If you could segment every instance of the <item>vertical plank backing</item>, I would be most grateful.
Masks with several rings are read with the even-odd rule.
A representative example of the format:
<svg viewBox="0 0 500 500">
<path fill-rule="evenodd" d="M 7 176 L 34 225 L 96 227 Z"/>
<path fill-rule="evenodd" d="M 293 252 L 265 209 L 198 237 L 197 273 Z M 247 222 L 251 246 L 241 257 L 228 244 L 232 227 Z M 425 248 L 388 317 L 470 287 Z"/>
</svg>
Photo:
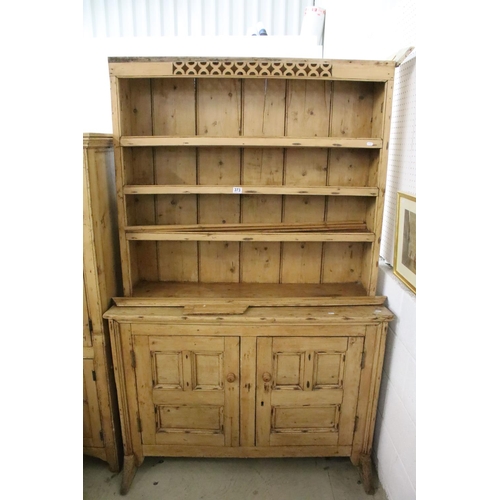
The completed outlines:
<svg viewBox="0 0 500 500">
<path fill-rule="evenodd" d="M 286 105 L 285 135 L 295 137 L 325 137 L 329 135 L 329 127 L 331 100 L 331 82 L 321 81 L 290 80 L 288 83 Z M 316 242 L 287 243 L 282 244 L 281 281 L 285 283 L 319 283 L 321 276 L 322 243 Z M 326 149 L 306 149 L 298 148 L 286 150 L 285 159 L 284 184 L 304 186 L 325 186 L 327 182 L 328 154 Z M 325 197 L 291 196 L 285 199 L 283 210 L 283 222 L 322 222 L 325 216 Z"/>
<path fill-rule="evenodd" d="M 126 207 L 125 197 L 123 193 L 123 186 L 127 181 L 123 155 L 124 149 L 119 146 L 120 137 L 123 133 L 121 82 L 117 77 L 110 76 L 111 101 L 113 130 L 113 139 L 115 163 L 116 201 L 118 218 L 120 262 L 122 273 L 123 292 L 125 296 L 130 296 L 133 292 L 133 285 L 137 278 L 137 271 L 130 252 L 131 245 L 126 239 L 124 228 L 127 224 Z"/>
<path fill-rule="evenodd" d="M 333 93 L 331 125 L 331 134 L 333 137 L 354 138 L 368 138 L 373 137 L 372 131 L 373 89 L 373 82 L 351 81 L 333 81 Z"/>
<path fill-rule="evenodd" d="M 191 136 L 196 134 L 195 79 L 152 79 L 153 125 L 153 135 L 163 135 L 167 136 L 184 135 Z M 160 281 L 198 281 L 198 246 L 196 242 L 158 242 L 158 273 Z M 155 176 L 156 184 L 170 184 L 174 185 L 189 184 L 196 185 L 196 148 L 157 148 L 155 152 Z M 197 202 L 195 196 L 177 195 L 162 195 L 156 197 L 156 224 L 197 224 Z"/>
<path fill-rule="evenodd" d="M 286 84 L 285 80 L 251 79 L 244 79 L 242 84 L 243 88 L 243 102 L 242 135 L 254 137 L 275 137 L 284 135 L 285 98 Z M 281 244 L 277 242 L 253 242 L 241 244 L 240 282 L 279 282 Z M 245 148 L 242 154 L 242 184 L 247 185 L 283 185 L 283 160 L 284 150 L 280 148 Z M 242 196 L 241 219 L 244 223 L 281 222 L 282 196 Z"/>
<path fill-rule="evenodd" d="M 338 197 L 330 197 L 328 204 L 326 218 L 327 222 L 334 222 L 353 221 L 368 222 L 366 219 L 366 215 L 367 205 L 369 202 L 368 198 L 362 197 L 356 197 L 340 196 Z"/>
<path fill-rule="evenodd" d="M 281 244 L 277 242 L 246 242 L 241 244 L 241 251 L 240 274 L 241 282 L 278 283 L 280 275 L 280 262 Z M 247 185 L 282 185 L 283 169 L 283 150 L 272 148 L 268 149 L 254 148 L 248 148 L 243 151 L 243 161 L 242 184 Z M 282 220 L 282 196 L 276 195 L 242 195 L 241 200 L 241 222 L 246 223 L 275 223 L 279 224 Z"/>
<path fill-rule="evenodd" d="M 236 137 L 240 135 L 241 125 L 241 79 L 206 79 L 200 78 L 197 83 L 198 87 L 197 94 L 197 108 L 198 112 L 197 131 L 198 135 Z"/>
<path fill-rule="evenodd" d="M 323 137 L 328 136 L 329 126 L 329 118 L 331 94 L 331 82 L 327 81 L 299 80 L 288 80 L 288 86 L 286 104 L 286 123 L 285 132 L 287 136 L 294 137 Z"/>
<path fill-rule="evenodd" d="M 342 242 L 324 242 L 324 248 L 322 278 L 322 283 L 352 283 L 358 281 L 362 281 L 362 265 L 367 252 L 369 255 L 369 244 L 364 243 Z"/>
<path fill-rule="evenodd" d="M 375 242 L 373 243 L 364 243 L 365 250 L 364 250 L 360 265 L 360 281 L 366 291 L 367 295 L 375 295 L 375 289 L 372 283 L 373 273 L 378 271 L 379 248 Z"/>
<path fill-rule="evenodd" d="M 372 105 L 372 137 L 379 137 L 388 139 L 388 133 L 389 131 L 387 127 L 390 110 L 392 107 L 392 91 L 393 81 L 391 79 L 386 83 L 379 82 L 371 84 L 373 85 L 372 94 L 373 92 Z"/>
<path fill-rule="evenodd" d="M 330 135 L 334 137 L 372 137 L 373 84 L 369 82 L 349 81 L 334 81 L 332 91 L 332 107 L 330 129 Z M 361 280 L 366 287 L 368 274 L 361 271 L 362 262 L 371 251 L 371 246 L 363 244 L 329 243 L 324 245 L 322 282 L 330 282 L 343 281 L 351 282 Z M 374 152 L 367 150 L 334 150 L 330 151 L 330 160 L 328 178 L 328 185 L 363 186 L 369 186 L 369 182 L 373 179 L 373 158 Z M 326 220 L 332 222 L 349 221 L 349 220 L 366 222 L 367 199 L 360 197 L 329 198 L 326 214 Z"/>
<path fill-rule="evenodd" d="M 167 136 L 184 135 L 190 136 L 196 134 L 195 107 L 195 83 L 194 79 L 185 78 L 172 79 L 166 78 L 152 79 L 153 127 L 153 135 Z"/>
<path fill-rule="evenodd" d="M 139 78 L 141 79 L 120 79 L 120 99 L 121 135 L 128 135 L 137 136 L 146 135 L 152 135 L 151 94 L 151 79 Z"/>
<path fill-rule="evenodd" d="M 373 161 L 373 153 L 377 153 L 377 151 L 361 149 L 352 149 L 332 148 L 329 153 L 328 185 L 337 186 L 354 186 L 367 187 L 376 186 L 376 180 L 371 176 Z"/>
<path fill-rule="evenodd" d="M 138 279 L 143 280 L 154 281 L 158 280 L 157 244 L 153 241 L 137 241 L 133 243 L 135 259 L 137 269 Z M 131 225 L 154 225 L 156 221 L 155 201 L 154 196 L 148 195 L 128 195 L 126 200 L 127 212 L 127 222 Z M 132 155 L 135 166 L 135 175 L 140 184 L 148 184 L 150 185 L 154 183 L 154 172 L 152 154 L 151 148 L 134 148 Z"/>
<path fill-rule="evenodd" d="M 369 167 L 368 184 L 370 186 L 378 186 L 383 196 L 383 190 L 385 190 L 385 180 L 383 184 L 379 184 L 379 166 L 381 155 L 382 157 L 384 153 L 379 150 L 373 150 L 371 151 Z"/>
<path fill-rule="evenodd" d="M 199 282 L 239 282 L 239 242 L 218 242 L 199 242 Z M 240 182 L 240 153 L 238 148 L 204 148 L 199 150 L 198 184 L 226 184 L 238 186 Z M 200 224 L 213 224 L 236 223 L 240 221 L 240 195 L 199 195 L 199 215 L 198 219 Z"/>
<path fill-rule="evenodd" d="M 121 81 L 122 129 L 123 135 L 129 135 L 146 136 L 153 134 L 151 96 L 151 79 L 129 79 Z M 125 172 L 125 179 L 133 178 L 138 184 L 154 184 L 154 165 L 152 148 L 134 148 L 127 156 L 128 161 L 124 162 Z M 138 274 L 137 279 L 142 280 L 154 281 L 158 280 L 158 270 L 157 247 L 155 242 L 139 241 L 132 243 L 135 263 Z M 132 224 L 136 223 L 145 224 L 154 224 L 156 220 L 154 198 L 150 196 L 127 196 L 127 223 Z"/>
<path fill-rule="evenodd" d="M 240 135 L 241 119 L 241 79 L 199 79 L 197 90 L 197 130 L 199 135 L 236 137 Z M 239 242 L 199 242 L 199 282 L 239 282 Z M 240 150 L 236 148 L 208 148 L 199 148 L 198 157 L 198 184 L 239 186 L 241 182 L 240 163 Z M 200 195 L 198 203 L 198 223 L 236 223 L 240 221 L 240 199 L 238 195 Z"/>
<path fill-rule="evenodd" d="M 361 279 L 363 285 L 369 295 L 375 294 L 375 288 L 372 282 L 374 273 L 377 275 L 380 244 L 378 239 L 371 244 L 366 246 L 367 250 L 364 255 L 360 263 Z M 380 235 L 382 225 L 382 221 L 378 221 L 378 216 L 382 213 L 378 210 L 384 209 L 380 205 L 380 196 L 383 197 L 382 189 L 379 197 L 375 198 L 366 199 L 365 212 L 367 228 L 368 230 Z"/>
<path fill-rule="evenodd" d="M 321 272 L 322 242 L 304 242 L 296 243 L 289 242 L 283 243 L 282 266 L 282 283 L 319 283 Z M 287 151 L 286 160 L 285 184 L 304 186 L 326 186 L 327 154 L 326 149 L 317 149 L 309 151 L 304 148 Z M 283 221 L 288 223 L 301 222 L 320 222 L 324 220 L 325 212 L 325 196 L 289 196 L 285 198 L 283 214 Z"/>
<path fill-rule="evenodd" d="M 280 136 L 284 135 L 285 97 L 286 80 L 276 80 L 261 79 L 244 79 L 242 84 L 243 86 L 243 112 L 242 135 L 252 137 L 265 137 Z"/>
<path fill-rule="evenodd" d="M 332 109 L 332 122 L 331 127 L 333 136 L 381 137 L 383 141 L 383 148 L 379 151 L 369 151 L 349 152 L 349 157 L 365 154 L 370 161 L 364 168 L 367 183 L 373 186 L 385 187 L 385 175 L 387 159 L 387 150 L 386 138 L 389 132 L 389 115 L 384 104 L 392 95 L 392 81 L 386 84 L 366 82 L 335 82 Z M 327 220 L 336 221 L 347 215 L 359 221 L 361 216 L 366 223 L 368 230 L 380 234 L 385 190 L 380 188 L 378 197 L 374 199 L 362 198 L 341 198 L 332 200 L 327 212 Z M 361 272 L 360 279 L 368 294 L 372 296 L 375 292 L 379 249 L 379 243 L 377 239 L 372 245 L 364 245 L 365 250 L 359 261 Z M 338 173 L 344 172 L 348 174 L 351 169 L 346 170 L 347 164 L 342 160 L 341 164 L 335 162 L 335 171 L 331 168 L 329 175 L 330 179 Z M 331 266 L 334 256 L 329 256 L 325 254 L 325 258 Z M 340 152 L 335 151 L 331 154 L 338 156 Z M 356 178 L 357 183 L 361 182 L 362 178 Z M 333 249 L 332 244 L 324 249 Z"/>
<path fill-rule="evenodd" d="M 274 164 L 272 157 L 277 150 L 248 149 L 244 153 L 244 165 L 242 175 L 242 184 L 247 185 L 282 185 L 283 166 L 282 162 Z M 241 195 L 242 206 L 241 219 L 243 223 L 280 223 L 282 219 L 282 195 Z M 247 281 L 253 273 L 262 274 L 262 262 L 253 262 L 244 258 L 250 256 L 253 248 L 261 252 L 264 246 L 268 247 L 267 257 L 272 260 L 277 260 L 279 268 L 280 243 L 277 246 L 252 242 L 242 254 L 242 273 L 243 281 Z M 272 275 L 268 277 L 268 281 L 277 282 L 279 278 L 279 269 L 267 267 L 265 272 Z M 246 252 L 251 252 L 247 256 Z"/>
<path fill-rule="evenodd" d="M 198 247 L 196 242 L 192 241 L 181 242 L 179 241 L 165 242 L 159 241 L 158 246 L 159 276 L 160 281 L 198 281 Z M 177 185 L 188 184 L 192 185 L 196 184 L 196 148 L 159 148 L 156 152 L 156 184 Z M 196 195 L 158 195 L 156 200 L 157 208 L 157 224 L 197 224 L 197 202 Z"/>
<path fill-rule="evenodd" d="M 369 269 L 371 259 L 372 243 L 351 243 L 337 242 L 335 243 L 325 243 L 323 247 L 323 259 L 322 282 L 326 283 L 339 282 L 350 282 L 361 281 L 366 290 L 370 274 Z M 329 198 L 326 218 L 327 222 L 357 221 L 366 222 L 366 210 L 367 204 L 374 201 L 361 197 L 343 197 Z"/>
</svg>

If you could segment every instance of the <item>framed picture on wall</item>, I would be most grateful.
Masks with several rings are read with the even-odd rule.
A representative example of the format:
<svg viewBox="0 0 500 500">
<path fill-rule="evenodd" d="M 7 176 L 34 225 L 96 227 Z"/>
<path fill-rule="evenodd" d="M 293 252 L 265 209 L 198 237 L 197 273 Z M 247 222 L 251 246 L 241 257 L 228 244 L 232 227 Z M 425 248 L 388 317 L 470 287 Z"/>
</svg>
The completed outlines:
<svg viewBox="0 0 500 500">
<path fill-rule="evenodd" d="M 394 274 L 410 288 L 416 294 L 416 197 L 401 192 L 397 192 L 397 206 L 395 236 L 394 262 L 393 267 Z"/>
</svg>

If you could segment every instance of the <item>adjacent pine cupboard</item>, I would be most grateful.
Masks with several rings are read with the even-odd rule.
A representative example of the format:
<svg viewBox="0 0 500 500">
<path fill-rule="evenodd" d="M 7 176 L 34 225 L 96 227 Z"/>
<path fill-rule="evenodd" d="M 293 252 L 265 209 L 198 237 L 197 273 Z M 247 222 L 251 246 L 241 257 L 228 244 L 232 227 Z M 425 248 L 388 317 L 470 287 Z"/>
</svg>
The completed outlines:
<svg viewBox="0 0 500 500">
<path fill-rule="evenodd" d="M 349 456 L 361 469 L 366 491 L 372 490 L 370 457 L 387 327 L 392 315 L 376 291 L 395 62 L 387 61 L 287 60 L 211 60 L 156 58 L 109 58 L 121 265 L 124 290 L 104 317 L 109 320 L 124 446 L 123 494 L 129 490 L 136 470 L 145 456 L 268 457 L 299 456 Z"/>
<path fill-rule="evenodd" d="M 113 296 L 121 293 L 121 277 L 119 258 L 115 179 L 112 139 L 111 135 L 85 133 L 83 137 L 83 453 L 99 458 L 107 462 L 111 471 L 116 472 L 120 470 L 123 452 L 120 434 L 120 427 L 109 334 L 108 322 L 103 319 L 103 314 L 111 305 Z"/>
</svg>

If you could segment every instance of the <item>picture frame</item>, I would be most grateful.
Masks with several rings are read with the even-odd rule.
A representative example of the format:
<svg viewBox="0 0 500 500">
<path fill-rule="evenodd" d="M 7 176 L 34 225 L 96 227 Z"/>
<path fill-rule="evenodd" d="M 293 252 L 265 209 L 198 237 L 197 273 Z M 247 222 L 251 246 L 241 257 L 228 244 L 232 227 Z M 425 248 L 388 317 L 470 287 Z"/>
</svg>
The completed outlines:
<svg viewBox="0 0 500 500">
<path fill-rule="evenodd" d="M 393 269 L 394 274 L 416 295 L 416 197 L 402 192 L 398 192 L 397 197 L 394 256 Z"/>
</svg>

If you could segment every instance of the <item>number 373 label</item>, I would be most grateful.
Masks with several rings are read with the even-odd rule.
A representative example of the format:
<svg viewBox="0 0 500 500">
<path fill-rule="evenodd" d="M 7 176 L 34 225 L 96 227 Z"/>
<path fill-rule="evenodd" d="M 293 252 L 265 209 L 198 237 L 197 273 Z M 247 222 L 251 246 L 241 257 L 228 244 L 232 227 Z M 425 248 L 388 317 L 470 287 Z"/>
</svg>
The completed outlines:
<svg viewBox="0 0 500 500">
<path fill-rule="evenodd" d="M 233 191 L 232 189 L 233 194 L 242 194 L 242 187 L 233 187 Z"/>
</svg>

